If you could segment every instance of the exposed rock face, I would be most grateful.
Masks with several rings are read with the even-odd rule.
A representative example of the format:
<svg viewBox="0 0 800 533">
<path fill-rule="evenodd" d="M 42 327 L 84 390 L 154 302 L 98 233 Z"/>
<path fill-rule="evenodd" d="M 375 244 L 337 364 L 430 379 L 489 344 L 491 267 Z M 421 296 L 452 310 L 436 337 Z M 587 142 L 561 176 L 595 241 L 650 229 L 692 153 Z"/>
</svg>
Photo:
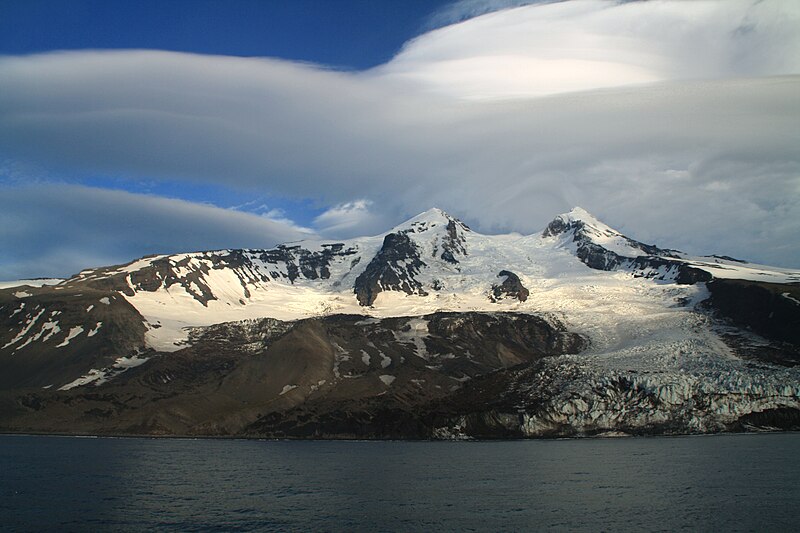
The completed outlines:
<svg viewBox="0 0 800 533">
<path fill-rule="evenodd" d="M 86 287 L 80 289 L 46 287 L 30 291 L 31 295 L 21 299 L 6 291 L 0 291 L 0 391 L 30 387 L 56 387 L 85 375 L 87 368 L 112 367 L 118 358 L 129 358 L 146 352 L 144 319 L 133 306 L 117 293 L 97 290 Z"/>
<path fill-rule="evenodd" d="M 582 238 L 581 238 L 577 232 L 575 241 L 577 245 L 576 256 L 585 264 L 591 268 L 598 270 L 612 271 L 628 263 L 628 259 L 624 258 L 613 252 Z"/>
<path fill-rule="evenodd" d="M 732 256 L 723 255 L 719 255 L 713 254 L 708 257 L 710 257 L 720 259 L 733 262 L 745 264 L 747 263 L 747 261 L 731 257 Z"/>
<path fill-rule="evenodd" d="M 510 271 L 504 270 L 499 272 L 498 277 L 505 277 L 505 280 L 499 285 L 492 286 L 492 292 L 493 302 L 505 297 L 517 299 L 522 302 L 526 301 L 529 295 L 529 290 L 525 288 L 518 276 Z"/>
<path fill-rule="evenodd" d="M 800 431 L 800 409 L 783 407 L 781 408 L 775 408 L 762 411 L 754 412 L 742 416 L 737 420 L 738 424 L 733 426 L 732 429 L 743 431 L 753 430 L 760 431 L 778 430 L 791 431 Z"/>
<path fill-rule="evenodd" d="M 713 277 L 709 272 L 690 266 L 685 263 L 661 257 L 653 256 L 641 256 L 633 259 L 625 259 L 620 263 L 626 266 L 633 272 L 634 276 L 664 280 L 671 280 L 678 284 L 687 285 L 691 285 L 697 283 L 710 281 Z"/>
<path fill-rule="evenodd" d="M 435 436 L 446 438 L 472 437 L 481 438 L 588 436 L 613 431 L 632 435 L 683 434 L 766 429 L 792 429 L 800 418 L 800 387 L 795 383 L 788 386 L 780 376 L 749 381 L 745 376 L 643 375 L 627 372 L 594 374 L 570 361 L 544 359 L 532 364 L 496 372 L 471 381 L 453 395 L 432 405 L 424 418 Z"/>
<path fill-rule="evenodd" d="M 468 358 L 478 358 L 480 353 L 492 352 L 492 346 L 497 350 L 499 366 L 506 367 L 529 361 L 530 357 L 523 354 L 536 354 L 543 356 L 578 353 L 588 345 L 586 339 L 576 334 L 568 332 L 561 323 L 549 321 L 537 316 L 514 313 L 459 313 L 452 312 L 427 315 L 429 336 L 424 340 L 429 351 L 439 354 L 466 354 Z"/>
<path fill-rule="evenodd" d="M 191 335 L 192 345 L 172 354 L 151 359 L 148 364 L 127 371 L 101 387 L 81 387 L 64 391 L 33 389 L 0 396 L 0 427 L 13 430 L 111 433 L 347 436 L 364 435 L 353 428 L 376 413 L 414 410 L 428 402 L 451 395 L 469 381 L 495 371 L 565 353 L 574 353 L 586 346 L 585 338 L 566 331 L 561 324 L 530 315 L 511 313 L 438 313 L 424 316 L 376 320 L 356 315 L 337 315 L 288 323 L 267 318 L 195 329 Z M 404 429 L 396 436 L 417 437 L 425 434 L 421 427 L 413 430 Z M 386 424 L 394 427 L 397 422 L 386 418 Z"/>
<path fill-rule="evenodd" d="M 572 222 L 565 217 L 559 216 L 550 222 L 542 233 L 543 237 L 554 237 L 565 233 L 574 227 Z"/>
<path fill-rule="evenodd" d="M 433 438 L 436 416 L 430 412 L 430 405 L 448 404 L 448 399 L 466 383 L 508 368 L 531 363 L 545 357 L 581 350 L 586 346 L 585 340 L 540 318 L 509 313 L 438 313 L 413 319 L 398 319 L 384 320 L 370 333 L 371 343 L 390 356 L 392 362 L 386 365 L 385 371 L 397 376 L 383 396 L 354 400 L 342 398 L 334 402 L 310 401 L 283 412 L 274 412 L 260 418 L 245 429 L 246 434 L 256 436 L 307 438 Z M 396 320 L 407 321 L 408 330 L 403 326 L 395 337 L 414 351 L 397 354 L 390 351 L 381 336 L 383 328 L 397 328 Z M 420 339 L 420 321 L 427 322 L 421 342 L 410 342 L 405 339 Z M 452 382 L 442 381 L 441 375 L 452 376 Z"/>
<path fill-rule="evenodd" d="M 627 237 L 592 219 L 595 225 L 590 224 L 583 220 L 570 219 L 561 214 L 549 224 L 543 232 L 543 237 L 550 237 L 572 232 L 574 242 L 584 244 L 595 244 L 592 237 L 609 237 L 618 238 L 625 242 L 629 247 L 641 251 L 643 255 L 674 257 L 673 250 L 659 248 L 654 245 L 645 244 Z"/>
<path fill-rule="evenodd" d="M 660 248 L 633 240 L 595 221 L 596 226 L 581 220 L 574 220 L 566 216 L 562 215 L 552 221 L 543 232 L 543 237 L 561 237 L 570 238 L 575 247 L 576 256 L 585 264 L 593 269 L 609 271 L 618 270 L 628 270 L 638 277 L 675 281 L 680 284 L 692 284 L 711 280 L 712 276 L 708 272 L 692 267 L 681 261 L 675 250 Z M 605 240 L 610 240 L 618 246 L 622 246 L 636 256 L 624 256 L 601 244 Z"/>
<path fill-rule="evenodd" d="M 76 286 L 86 286 L 103 291 L 118 291 L 128 296 L 134 296 L 138 291 L 150 292 L 179 286 L 204 306 L 218 297 L 208 283 L 208 276 L 212 271 L 231 272 L 235 274 L 245 297 L 249 297 L 252 286 L 272 281 L 285 279 L 293 283 L 300 277 L 311 280 L 330 278 L 330 264 L 334 259 L 357 255 L 357 250 L 342 243 L 321 244 L 322 251 L 310 251 L 298 245 L 281 245 L 271 250 L 230 250 L 157 257 L 135 269 L 128 269 L 116 266 L 85 271 L 66 284 Z M 256 263 L 264 264 L 267 268 L 257 268 Z"/>
<path fill-rule="evenodd" d="M 745 374 L 696 375 L 598 371 L 581 365 L 580 358 L 557 357 L 585 349 L 586 339 L 566 331 L 559 323 L 534 316 L 514 313 L 436 313 L 430 315 L 379 320 L 357 315 L 340 315 L 289 322 L 266 319 L 220 324 L 191 331 L 191 345 L 168 356 L 155 356 L 145 365 L 133 368 L 100 387 L 81 387 L 65 391 L 33 389 L 0 392 L 0 427 L 7 431 L 168 435 L 228 435 L 280 438 L 511 438 L 586 436 L 612 431 L 630 434 L 675 434 L 797 428 L 800 417 L 800 386 L 775 373 L 756 378 Z"/>
<path fill-rule="evenodd" d="M 440 257 L 446 261 L 453 264 L 458 264 L 457 256 L 463 256 L 468 254 L 465 246 L 466 240 L 463 234 L 464 231 L 469 231 L 468 227 L 459 221 L 450 219 L 446 228 L 446 234 L 442 243 L 442 252 Z"/>
<path fill-rule="evenodd" d="M 800 349 L 800 284 L 770 284 L 741 280 L 717 279 L 706 284 L 711 293 L 708 304 L 738 325 L 748 328 L 769 339 L 791 344 Z"/>
<path fill-rule="evenodd" d="M 213 252 L 191 255 L 186 255 L 176 258 L 172 256 L 155 258 L 138 268 L 130 271 L 116 267 L 110 267 L 86 271 L 66 283 L 75 287 L 87 286 L 104 291 L 117 291 L 129 296 L 134 296 L 137 291 L 153 292 L 162 288 L 168 289 L 176 285 L 181 287 L 196 300 L 205 306 L 209 301 L 217 299 L 205 279 L 211 270 L 230 270 L 236 272 L 243 287 L 247 289 L 247 283 L 268 282 L 269 278 L 251 268 L 249 259 L 242 249 L 233 251 Z"/>
<path fill-rule="evenodd" d="M 360 305 L 367 306 L 372 305 L 380 292 L 387 290 L 400 291 L 410 294 L 427 295 L 421 284 L 415 277 L 425 265 L 420 256 L 419 250 L 406 233 L 391 233 L 385 236 L 381 249 L 370 262 L 365 270 L 355 280 L 354 291 Z"/>
<path fill-rule="evenodd" d="M 307 250 L 298 245 L 292 246 L 281 245 L 274 250 L 263 251 L 257 257 L 266 263 L 276 265 L 283 263 L 287 265 L 287 277 L 292 283 L 301 275 L 307 279 L 313 280 L 320 279 L 328 279 L 330 275 L 329 267 L 333 258 L 357 255 L 357 250 L 351 247 L 346 248 L 344 243 L 334 243 L 332 244 L 322 244 L 323 250 L 319 252 Z M 276 278 L 281 274 L 275 274 Z"/>
</svg>

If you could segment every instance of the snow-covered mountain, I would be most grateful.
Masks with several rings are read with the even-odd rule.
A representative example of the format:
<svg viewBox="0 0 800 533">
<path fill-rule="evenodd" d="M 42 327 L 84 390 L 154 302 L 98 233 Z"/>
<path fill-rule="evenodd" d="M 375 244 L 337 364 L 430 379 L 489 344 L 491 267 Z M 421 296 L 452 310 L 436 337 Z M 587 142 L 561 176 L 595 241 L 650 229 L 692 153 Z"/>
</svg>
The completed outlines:
<svg viewBox="0 0 800 533">
<path fill-rule="evenodd" d="M 241 415 L 255 432 L 270 433 L 277 411 L 306 412 L 325 380 L 330 397 L 372 400 L 389 391 L 403 397 L 424 389 L 426 402 L 464 393 L 490 373 L 511 377 L 500 395 L 529 417 L 517 424 L 519 434 L 531 435 L 628 429 L 675 421 L 675 431 L 721 430 L 755 412 L 797 408 L 800 386 L 796 364 L 800 272 L 751 264 L 727 257 L 691 257 L 679 251 L 638 242 L 605 225 L 580 207 L 556 217 L 540 234 L 481 235 L 440 209 L 431 209 L 381 235 L 348 240 L 288 243 L 271 250 L 227 250 L 147 257 L 125 265 L 90 269 L 50 287 L 19 286 L 0 290 L 0 364 L 4 369 L 0 390 L 63 391 L 55 394 L 76 394 L 124 384 L 164 364 L 162 389 L 178 377 L 171 365 L 207 348 L 212 331 L 218 351 L 244 353 L 232 334 L 250 336 L 255 355 L 268 353 L 271 342 L 313 322 L 327 333 L 314 333 L 333 355 L 309 376 L 284 383 L 261 400 L 282 406 L 268 418 Z M 508 332 L 531 327 L 524 317 L 538 317 L 542 331 L 524 334 L 516 345 L 507 345 L 495 326 L 492 345 L 482 342 L 480 329 L 447 334 L 441 322 L 455 312 L 475 326 L 488 327 L 485 317 L 501 317 Z M 471 433 L 462 413 L 432 429 L 437 435 Z M 547 359 L 525 355 L 525 343 L 543 335 L 551 339 L 537 348 Z M 338 324 L 361 340 L 337 339 L 334 316 L 360 316 Z M 290 352 L 277 380 L 295 376 Z M 724 403 L 695 413 L 700 397 Z M 363 358 L 363 366 L 344 377 L 341 369 Z M 377 379 L 361 390 L 354 376 Z M 475 354 L 462 343 L 466 337 L 483 350 Z M 378 347 L 384 331 L 391 331 L 391 342 Z M 611 404 L 607 396 L 615 386 L 621 396 Z M 187 424 L 180 432 L 202 432 L 197 425 Z M 569 342 L 556 340 L 567 333 L 578 336 Z M 759 316 L 748 311 L 756 300 Z M 531 389 L 546 374 L 548 382 Z"/>
<path fill-rule="evenodd" d="M 480 235 L 438 208 L 426 211 L 382 235 L 343 241 L 298 242 L 282 245 L 272 250 L 228 250 L 149 257 L 121 266 L 86 270 L 59 285 L 56 291 L 84 287 L 114 292 L 128 301 L 148 320 L 148 345 L 161 351 L 175 350 L 186 337 L 186 328 L 251 318 L 267 317 L 288 320 L 335 313 L 365 313 L 376 316 L 400 316 L 435 311 L 520 309 L 543 310 L 540 303 L 554 279 L 592 276 L 576 259 L 593 269 L 623 272 L 631 276 L 683 283 L 730 277 L 781 283 L 800 281 L 800 273 L 720 258 L 690 258 L 679 252 L 639 243 L 604 225 L 579 207 L 554 219 L 540 235 Z M 529 303 L 509 296 L 505 287 L 516 284 L 528 291 L 537 288 Z"/>
</svg>

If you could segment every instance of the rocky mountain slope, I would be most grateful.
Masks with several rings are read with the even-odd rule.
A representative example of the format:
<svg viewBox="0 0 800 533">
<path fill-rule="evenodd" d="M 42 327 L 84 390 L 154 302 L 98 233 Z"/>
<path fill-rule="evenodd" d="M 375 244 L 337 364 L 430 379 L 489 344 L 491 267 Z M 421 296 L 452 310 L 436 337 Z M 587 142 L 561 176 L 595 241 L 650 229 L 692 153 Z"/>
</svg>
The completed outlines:
<svg viewBox="0 0 800 533">
<path fill-rule="evenodd" d="M 555 218 L 539 235 L 480 235 L 440 209 L 429 210 L 381 235 L 344 241 L 288 243 L 271 250 L 228 250 L 149 257 L 124 265 L 86 270 L 55 285 L 23 285 L 0 290 L 0 429 L 7 431 L 134 434 L 195 434 L 306 437 L 409 437 L 436 438 L 589 435 L 613 431 L 631 433 L 685 433 L 800 426 L 800 343 L 800 272 L 751 264 L 728 257 L 696 257 L 634 241 L 579 208 Z"/>
</svg>

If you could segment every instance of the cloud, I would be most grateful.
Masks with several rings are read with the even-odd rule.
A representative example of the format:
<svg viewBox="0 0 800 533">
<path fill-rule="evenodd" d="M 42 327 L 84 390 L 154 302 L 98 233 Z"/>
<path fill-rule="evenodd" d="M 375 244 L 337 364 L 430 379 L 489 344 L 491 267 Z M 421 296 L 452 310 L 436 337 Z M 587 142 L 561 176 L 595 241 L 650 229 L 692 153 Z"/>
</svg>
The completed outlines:
<svg viewBox="0 0 800 533">
<path fill-rule="evenodd" d="M 279 208 L 273 208 L 265 211 L 260 215 L 263 217 L 274 222 L 279 223 L 303 233 L 312 234 L 314 233 L 312 229 L 297 225 L 294 221 L 289 218 L 284 210 Z"/>
<path fill-rule="evenodd" d="M 315 217 L 314 224 L 321 234 L 334 238 L 345 238 L 360 235 L 368 235 L 374 233 L 376 229 L 385 227 L 392 221 L 370 211 L 372 201 L 361 199 L 336 205 Z"/>
<path fill-rule="evenodd" d="M 425 34 L 409 42 L 393 60 L 376 70 L 382 77 L 410 84 L 418 89 L 461 98 L 500 98 L 543 95 L 672 80 L 778 75 L 800 72 L 800 3 L 776 0 L 761 2 L 749 0 L 703 1 L 614 2 L 606 0 L 586 0 L 545 3 L 495 12 Z M 512 0 L 458 2 L 452 8 L 456 12 L 489 11 L 520 3 Z"/>
<path fill-rule="evenodd" d="M 335 238 L 382 231 L 406 217 L 439 205 L 481 231 L 538 231 L 557 213 L 579 204 L 636 238 L 692 252 L 725 253 L 770 263 L 800 266 L 800 129 L 799 5 L 792 2 L 638 2 L 623 4 L 590 0 L 529 6 L 493 13 L 425 34 L 412 42 L 389 64 L 364 73 L 346 73 L 282 61 L 142 51 L 60 53 L 0 59 L 0 154 L 7 159 L 44 165 L 63 174 L 102 173 L 202 182 L 314 200 L 333 207 L 314 222 L 321 232 Z M 242 239 L 233 239 L 222 247 L 238 246 Z"/>
<path fill-rule="evenodd" d="M 271 247 L 281 242 L 295 240 L 310 236 L 293 227 L 258 216 L 184 201 L 71 185 L 52 185 L 48 187 L 0 187 L 0 248 L 5 252 L 0 267 L 0 279 L 18 279 L 28 277 L 68 276 L 88 267 L 123 263 L 147 254 L 243 247 Z"/>
<path fill-rule="evenodd" d="M 313 229 L 302 226 L 293 221 L 289 216 L 285 210 L 281 208 L 271 207 L 264 203 L 262 199 L 257 199 L 235 206 L 230 207 L 229 209 L 248 213 L 256 214 L 264 218 L 282 225 L 302 233 L 312 235 L 316 232 Z"/>
</svg>

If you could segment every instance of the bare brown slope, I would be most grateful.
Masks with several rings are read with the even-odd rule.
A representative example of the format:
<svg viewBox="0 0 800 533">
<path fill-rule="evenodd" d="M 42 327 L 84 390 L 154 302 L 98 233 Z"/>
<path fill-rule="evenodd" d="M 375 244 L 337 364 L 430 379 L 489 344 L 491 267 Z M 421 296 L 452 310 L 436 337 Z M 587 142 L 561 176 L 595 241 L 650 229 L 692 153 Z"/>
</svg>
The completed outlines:
<svg viewBox="0 0 800 533">
<path fill-rule="evenodd" d="M 64 392 L 36 390 L 6 392 L 0 399 L 0 428 L 7 431 L 119 434 L 185 435 L 277 435 L 282 432 L 266 431 L 267 421 L 277 419 L 314 434 L 315 413 L 343 412 L 354 422 L 376 409 L 412 409 L 452 394 L 470 380 L 496 370 L 557 354 L 578 352 L 585 344 L 582 338 L 535 316 L 510 313 L 440 313 L 418 318 L 395 318 L 378 321 L 359 316 L 335 316 L 284 323 L 269 319 L 219 325 L 195 331 L 192 346 L 171 354 L 161 355 L 103 385 L 81 387 Z M 408 335 L 414 319 L 428 322 L 428 334 L 423 337 L 424 349 Z M 343 427 L 338 436 L 349 436 L 354 433 Z M 423 436 L 412 432 L 405 437 Z"/>
</svg>

